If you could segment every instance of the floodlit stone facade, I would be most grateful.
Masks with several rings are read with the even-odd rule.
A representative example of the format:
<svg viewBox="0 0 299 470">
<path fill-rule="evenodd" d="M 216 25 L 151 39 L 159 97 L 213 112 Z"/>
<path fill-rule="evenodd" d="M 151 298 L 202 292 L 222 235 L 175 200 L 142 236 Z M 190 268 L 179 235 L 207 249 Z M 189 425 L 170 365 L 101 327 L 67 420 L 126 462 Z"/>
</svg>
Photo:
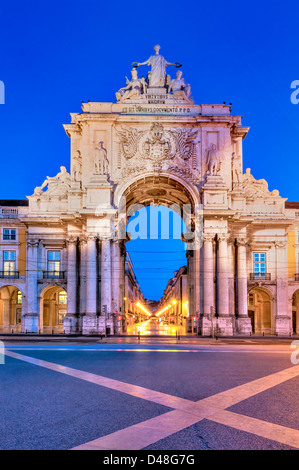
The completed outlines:
<svg viewBox="0 0 299 470">
<path fill-rule="evenodd" d="M 255 179 L 250 169 L 243 170 L 242 142 L 250 129 L 241 122 L 241 116 L 232 115 L 230 106 L 225 104 L 193 104 L 190 85 L 185 83 L 181 71 L 173 78 L 166 74 L 174 65 L 180 69 L 180 64 L 168 64 L 156 47 L 154 56 L 144 63 L 134 63 L 131 80 L 116 93 L 117 103 L 93 102 L 83 103 L 81 113 L 71 113 L 71 123 L 64 126 L 71 148 L 70 172 L 63 166 L 55 177 L 47 177 L 25 201 L 0 201 L 1 214 L 0 267 L 0 327 L 2 331 L 57 332 L 92 334 L 109 330 L 110 334 L 124 332 L 126 328 L 130 293 L 134 291 L 134 304 L 144 300 L 136 279 L 126 267 L 126 225 L 128 214 L 134 204 L 159 204 L 189 209 L 189 232 L 183 235 L 187 243 L 187 288 L 188 315 L 196 320 L 196 331 L 205 336 L 217 331 L 219 335 L 250 334 L 268 334 L 289 335 L 299 331 L 299 273 L 298 258 L 299 204 L 286 202 L 277 190 L 270 190 L 265 179 Z M 139 66 L 151 66 L 147 80 L 138 78 Z M 129 290 L 127 276 L 136 283 L 136 288 Z"/>
</svg>

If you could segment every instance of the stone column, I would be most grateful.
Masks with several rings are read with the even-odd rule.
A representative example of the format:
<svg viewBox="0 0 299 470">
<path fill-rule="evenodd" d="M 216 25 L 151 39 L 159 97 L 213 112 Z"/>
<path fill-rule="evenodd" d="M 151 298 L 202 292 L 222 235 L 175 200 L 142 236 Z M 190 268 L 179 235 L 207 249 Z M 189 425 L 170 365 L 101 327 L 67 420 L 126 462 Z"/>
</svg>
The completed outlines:
<svg viewBox="0 0 299 470">
<path fill-rule="evenodd" d="M 97 241 L 97 237 L 93 235 L 89 235 L 87 238 L 86 255 L 86 314 L 83 319 L 83 326 L 82 330 L 83 334 L 90 334 L 97 331 L 97 249 L 96 245 Z"/>
<path fill-rule="evenodd" d="M 67 274 L 67 314 L 64 320 L 64 330 L 66 334 L 75 333 L 77 332 L 77 322 L 78 318 L 77 313 L 77 237 L 71 236 L 67 239 L 68 247 Z"/>
<path fill-rule="evenodd" d="M 111 314 L 111 252 L 110 239 L 103 239 L 101 243 L 102 250 L 101 255 L 101 302 L 102 310 L 106 309 L 105 310 L 107 314 Z"/>
<path fill-rule="evenodd" d="M 109 328 L 112 335 L 114 332 L 113 318 L 112 314 L 111 297 L 112 292 L 111 287 L 112 287 L 111 278 L 111 246 L 109 238 L 104 238 L 101 242 L 101 312 L 106 320 L 105 326 Z"/>
<path fill-rule="evenodd" d="M 213 250 L 213 246 L 214 234 L 204 234 L 203 237 L 203 288 L 204 304 L 203 315 L 200 322 L 201 332 L 202 335 L 211 335 L 212 333 L 214 310 L 214 273 Z"/>
<path fill-rule="evenodd" d="M 38 311 L 37 285 L 38 273 L 37 258 L 38 251 L 39 241 L 35 240 L 31 240 L 27 242 L 27 287 L 26 291 L 27 295 L 26 304 L 27 308 L 25 314 L 23 326 L 25 332 L 38 333 L 39 324 Z"/>
<path fill-rule="evenodd" d="M 119 283 L 120 287 L 119 292 L 120 297 L 119 302 L 120 307 L 121 305 L 121 310 L 123 318 L 123 322 L 124 332 L 128 331 L 127 330 L 126 306 L 126 302 L 127 302 L 125 299 L 126 295 L 125 290 L 125 267 L 126 251 L 124 239 L 119 241 L 120 257 L 120 272 Z"/>
<path fill-rule="evenodd" d="M 113 241 L 112 246 L 112 311 L 117 313 L 116 323 L 116 333 L 119 334 L 122 332 L 122 321 L 118 321 L 118 316 L 123 314 L 121 313 L 119 308 L 120 306 L 120 249 L 118 241 Z"/>
<path fill-rule="evenodd" d="M 80 311 L 81 315 L 85 314 L 86 310 L 86 275 L 87 253 L 87 239 L 85 236 L 81 236 L 79 241 L 80 245 L 80 275 L 79 273 L 80 279 Z"/>
<path fill-rule="evenodd" d="M 276 267 L 277 276 L 276 283 L 276 301 L 275 324 L 275 334 L 289 336 L 292 329 L 292 304 L 288 306 L 288 266 L 287 241 L 275 241 Z M 273 305 L 271 307 L 271 320 L 272 332 L 274 333 L 273 317 L 272 313 Z"/>
<path fill-rule="evenodd" d="M 120 279 L 120 249 L 118 241 L 114 241 L 112 245 L 112 310 L 118 312 L 119 312 L 119 301 Z"/>
<path fill-rule="evenodd" d="M 228 235 L 218 235 L 218 262 L 217 283 L 218 310 L 217 329 L 219 335 L 232 336 L 233 334 L 233 320 L 232 315 L 229 315 L 229 287 L 228 276 L 229 268 L 228 247 L 227 243 L 229 238 Z"/>
<path fill-rule="evenodd" d="M 218 293 L 218 312 L 217 312 L 220 317 L 227 317 L 229 314 L 229 304 L 228 281 L 228 252 L 227 245 L 228 237 L 225 235 L 218 235 L 218 271 L 217 275 L 218 277 L 217 281 Z"/>
<path fill-rule="evenodd" d="M 214 235 L 204 235 L 204 270 L 203 268 L 204 274 L 204 316 L 209 317 L 211 313 L 211 307 L 215 308 L 214 307 L 214 274 L 213 251 L 213 245 Z"/>
<path fill-rule="evenodd" d="M 237 241 L 237 283 L 238 305 L 238 317 L 236 323 L 238 333 L 243 334 L 250 334 L 252 331 L 251 322 L 248 316 L 247 287 L 247 266 L 246 247 L 249 240 L 240 238 Z"/>
<path fill-rule="evenodd" d="M 10 327 L 10 299 L 3 299 L 3 332 L 8 333 L 10 333 L 11 332 Z"/>
</svg>

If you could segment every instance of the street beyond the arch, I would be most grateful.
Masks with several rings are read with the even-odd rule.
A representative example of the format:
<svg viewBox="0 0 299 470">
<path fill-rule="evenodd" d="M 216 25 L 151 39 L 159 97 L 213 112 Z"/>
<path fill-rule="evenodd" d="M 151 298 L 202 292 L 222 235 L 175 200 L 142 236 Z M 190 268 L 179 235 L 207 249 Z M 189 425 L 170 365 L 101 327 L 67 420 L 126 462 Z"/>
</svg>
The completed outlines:
<svg viewBox="0 0 299 470">
<path fill-rule="evenodd" d="M 62 338 L 51 342 L 42 338 L 37 342 L 5 339 L 5 364 L 0 366 L 1 398 L 0 449 L 44 449 L 113 450 L 171 450 L 190 451 L 212 449 L 299 449 L 299 412 L 293 392 L 299 385 L 299 368 L 296 350 L 290 339 L 236 340 L 191 338 L 173 339 L 134 338 L 136 339 L 112 338 L 79 338 L 71 342 Z"/>
</svg>

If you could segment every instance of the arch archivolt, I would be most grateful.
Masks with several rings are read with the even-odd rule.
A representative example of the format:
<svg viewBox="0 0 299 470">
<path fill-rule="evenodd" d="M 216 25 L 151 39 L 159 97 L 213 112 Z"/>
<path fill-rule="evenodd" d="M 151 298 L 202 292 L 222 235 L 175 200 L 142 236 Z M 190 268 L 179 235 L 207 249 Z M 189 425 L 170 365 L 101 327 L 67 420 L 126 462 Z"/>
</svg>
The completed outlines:
<svg viewBox="0 0 299 470">
<path fill-rule="evenodd" d="M 5 332 L 21 332 L 22 322 L 22 306 L 24 297 L 23 292 L 23 287 L 19 288 L 19 286 L 10 284 L 0 286 L 0 331 Z"/>
<path fill-rule="evenodd" d="M 196 187 L 180 177 L 167 172 L 153 173 L 148 172 L 133 178 L 117 186 L 114 197 L 114 203 L 116 208 L 120 208 L 123 204 L 123 198 L 126 198 L 126 208 L 133 204 L 141 204 L 146 206 L 151 205 L 163 205 L 170 206 L 175 203 L 182 208 L 184 204 L 190 204 L 194 212 L 195 205 L 200 204 L 200 198 L 199 193 Z"/>
<path fill-rule="evenodd" d="M 63 333 L 63 322 L 64 318 L 67 313 L 67 295 L 65 295 L 66 291 L 65 287 L 58 283 L 53 285 L 47 286 L 42 289 L 40 296 L 40 328 L 41 332 L 46 333 Z"/>
<path fill-rule="evenodd" d="M 257 334 L 275 334 L 274 303 L 274 295 L 269 288 L 261 287 L 254 287 L 249 290 L 248 295 L 248 314 L 251 319 L 253 332 Z"/>
</svg>

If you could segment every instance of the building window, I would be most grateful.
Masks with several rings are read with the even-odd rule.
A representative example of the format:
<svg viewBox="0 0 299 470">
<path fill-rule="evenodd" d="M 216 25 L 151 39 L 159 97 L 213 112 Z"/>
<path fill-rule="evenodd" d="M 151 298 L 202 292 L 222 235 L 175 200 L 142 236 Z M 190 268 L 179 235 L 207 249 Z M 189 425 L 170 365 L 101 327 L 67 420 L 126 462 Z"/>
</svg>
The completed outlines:
<svg viewBox="0 0 299 470">
<path fill-rule="evenodd" d="M 15 273 L 16 269 L 16 252 L 14 251 L 4 251 L 3 254 L 3 267 L 4 275 L 10 275 Z"/>
<path fill-rule="evenodd" d="M 248 303 L 250 306 L 254 306 L 254 294 L 252 293 L 250 293 L 248 299 Z"/>
<path fill-rule="evenodd" d="M 58 316 L 58 324 L 63 324 L 63 321 L 66 315 L 66 312 L 64 311 L 59 311 Z"/>
<path fill-rule="evenodd" d="M 59 301 L 58 299 L 59 304 L 63 305 L 67 305 L 67 293 L 65 291 L 61 291 L 60 293 L 59 291 Z"/>
<path fill-rule="evenodd" d="M 254 258 L 253 271 L 254 269 L 254 277 L 264 277 L 266 273 L 266 253 L 259 252 L 253 254 Z"/>
<path fill-rule="evenodd" d="M 47 271 L 52 274 L 51 275 L 59 277 L 60 269 L 60 252 L 58 251 L 48 251 L 47 267 Z"/>
<path fill-rule="evenodd" d="M 16 230 L 14 229 L 3 229 L 3 240 L 16 240 Z"/>
<path fill-rule="evenodd" d="M 22 304 L 22 293 L 19 291 L 18 290 L 17 297 L 17 304 Z"/>
</svg>

